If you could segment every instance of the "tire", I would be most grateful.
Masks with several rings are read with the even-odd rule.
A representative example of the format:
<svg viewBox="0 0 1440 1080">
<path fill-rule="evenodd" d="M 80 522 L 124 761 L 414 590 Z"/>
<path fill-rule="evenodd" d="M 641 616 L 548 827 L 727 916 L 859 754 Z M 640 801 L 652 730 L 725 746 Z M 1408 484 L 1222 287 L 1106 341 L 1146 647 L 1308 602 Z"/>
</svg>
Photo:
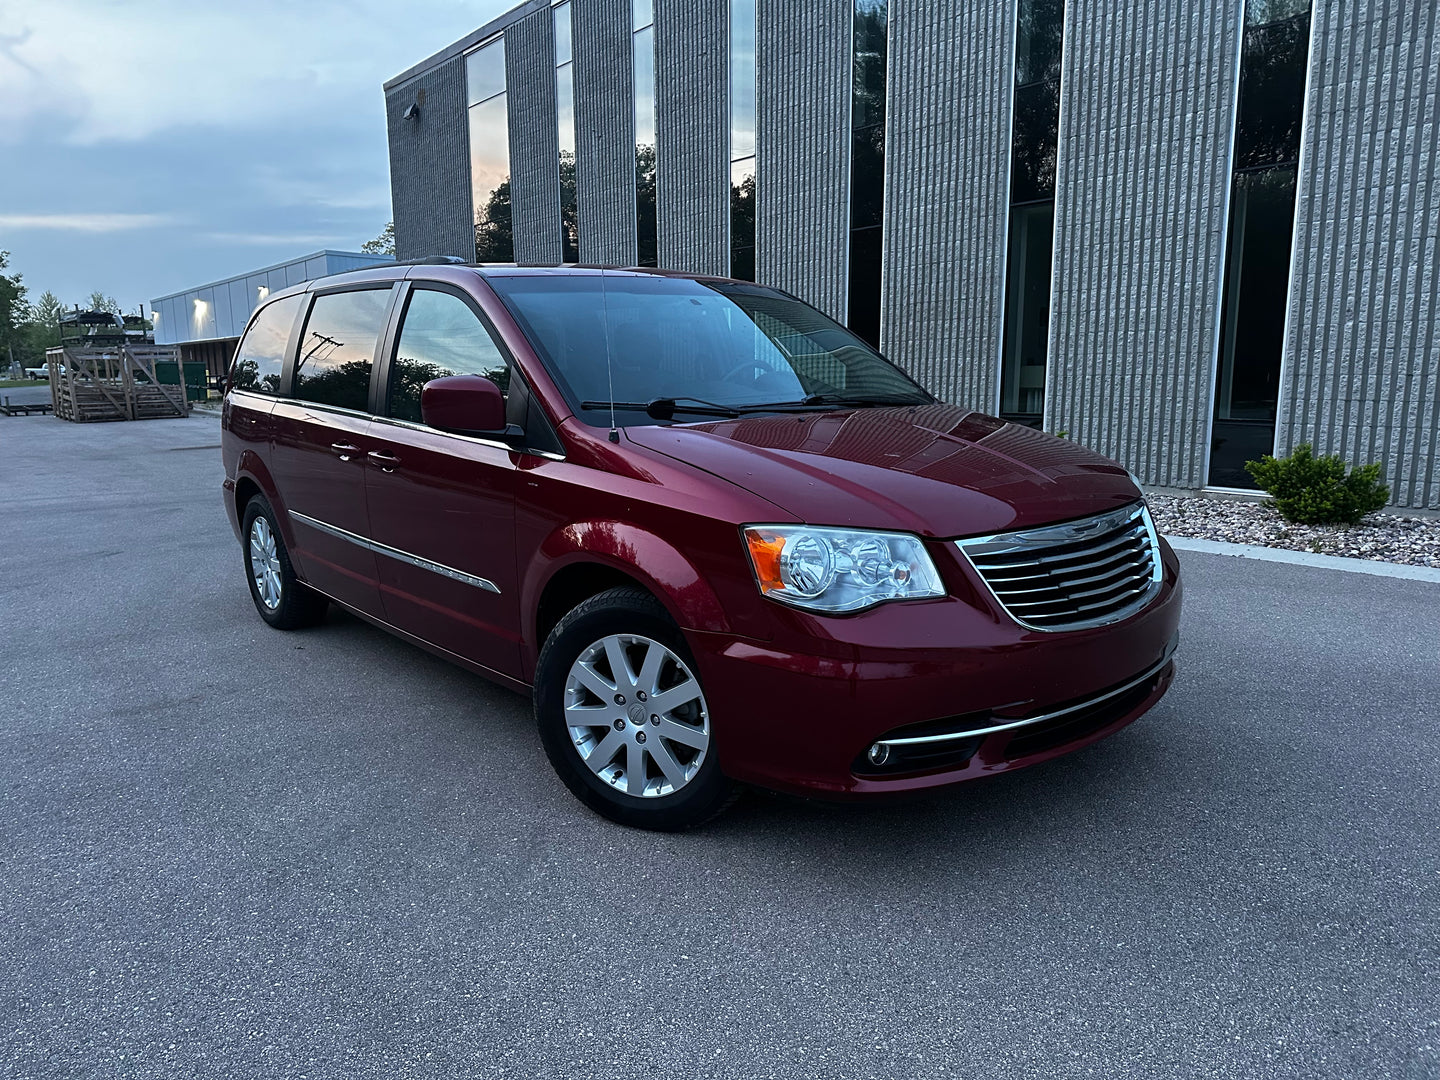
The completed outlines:
<svg viewBox="0 0 1440 1080">
<path fill-rule="evenodd" d="M 242 519 L 242 545 L 246 574 L 252 600 L 262 619 L 277 630 L 292 630 L 315 625 L 323 619 L 329 601 L 297 579 L 271 506 L 263 496 L 256 495 L 247 503 Z M 257 580 L 257 562 L 262 570 Z"/>
<path fill-rule="evenodd" d="M 563 617 L 551 632 L 538 659 L 533 702 L 539 735 L 554 769 L 573 794 L 588 807 L 620 825 L 675 832 L 698 827 L 727 809 L 740 789 L 719 770 L 712 724 L 691 650 L 661 604 L 641 588 L 620 586 L 586 599 Z M 626 666 L 617 677 L 616 663 Z"/>
</svg>

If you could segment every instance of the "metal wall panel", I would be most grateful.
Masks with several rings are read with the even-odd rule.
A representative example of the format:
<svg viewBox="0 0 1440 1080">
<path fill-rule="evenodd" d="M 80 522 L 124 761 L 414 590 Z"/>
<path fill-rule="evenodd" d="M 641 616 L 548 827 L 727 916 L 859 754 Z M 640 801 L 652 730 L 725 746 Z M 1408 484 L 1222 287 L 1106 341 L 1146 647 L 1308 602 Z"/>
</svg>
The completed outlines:
<svg viewBox="0 0 1440 1080">
<path fill-rule="evenodd" d="M 632 24 L 630 0 L 572 0 L 577 163 L 577 213 L 581 262 L 630 266 L 637 260 Z"/>
<path fill-rule="evenodd" d="M 1065 15 L 1046 428 L 1067 430 L 1079 441 L 1128 465 L 1148 484 L 1193 488 L 1202 484 L 1208 460 L 1207 436 L 1219 315 L 1241 11 L 1241 0 L 1070 0 Z"/>
<path fill-rule="evenodd" d="M 1440 200 L 1440 18 L 1433 3 L 1354 4 L 1317 2 L 1298 187 L 1295 246 L 1276 444 L 1284 453 L 1300 442 L 1313 442 L 1318 452 L 1338 453 L 1354 464 L 1381 462 L 1396 506 L 1440 509 Z"/>
<path fill-rule="evenodd" d="M 547 8 L 520 19 L 505 30 L 510 158 L 510 180 L 512 223 L 516 262 L 526 266 L 558 263 L 562 259 L 554 46 L 551 11 Z"/>
<path fill-rule="evenodd" d="M 695 273 L 726 275 L 729 269 L 729 106 L 728 3 L 724 0 L 656 0 L 657 197 L 659 265 Z"/>
<path fill-rule="evenodd" d="M 852 0 L 757 0 L 756 24 L 757 80 L 757 280 L 789 291 L 843 322 L 846 316 L 848 259 Z"/>
<path fill-rule="evenodd" d="M 386 109 L 397 258 L 404 259 L 435 255 L 450 255 L 471 259 L 475 257 L 474 221 L 471 203 L 464 56 L 456 55 L 438 65 L 386 90 Z M 410 104 L 417 104 L 418 118 L 402 120 L 403 112 Z"/>
<path fill-rule="evenodd" d="M 993 413 L 1003 324 L 1013 69 L 1014 0 L 937 0 L 933 3 L 891 3 L 888 71 L 885 242 L 882 288 L 882 346 L 888 356 L 944 400 Z"/>
</svg>

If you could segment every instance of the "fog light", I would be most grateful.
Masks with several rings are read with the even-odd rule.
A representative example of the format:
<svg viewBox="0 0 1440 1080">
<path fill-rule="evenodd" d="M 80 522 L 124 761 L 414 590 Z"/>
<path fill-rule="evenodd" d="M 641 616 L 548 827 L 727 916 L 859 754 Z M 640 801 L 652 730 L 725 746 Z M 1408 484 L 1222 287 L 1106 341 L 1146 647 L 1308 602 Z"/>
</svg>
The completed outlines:
<svg viewBox="0 0 1440 1080">
<path fill-rule="evenodd" d="M 891 752 L 890 747 L 881 743 L 875 743 L 869 749 L 867 755 L 872 764 L 879 766 L 883 765 L 889 760 Z"/>
</svg>

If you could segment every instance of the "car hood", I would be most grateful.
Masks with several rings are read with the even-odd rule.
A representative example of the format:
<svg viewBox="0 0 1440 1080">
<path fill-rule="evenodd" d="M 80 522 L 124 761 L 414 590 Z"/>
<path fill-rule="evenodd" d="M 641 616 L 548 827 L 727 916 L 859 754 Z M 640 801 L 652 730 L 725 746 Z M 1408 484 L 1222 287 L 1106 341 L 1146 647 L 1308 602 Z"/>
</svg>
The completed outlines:
<svg viewBox="0 0 1440 1080">
<path fill-rule="evenodd" d="M 983 534 L 1065 520 L 1111 509 L 1135 501 L 1139 493 L 1122 466 L 1072 442 L 980 413 L 938 405 L 774 415 L 711 423 L 627 428 L 630 441 L 732 482 L 811 524 L 896 530 L 943 538 Z"/>
</svg>

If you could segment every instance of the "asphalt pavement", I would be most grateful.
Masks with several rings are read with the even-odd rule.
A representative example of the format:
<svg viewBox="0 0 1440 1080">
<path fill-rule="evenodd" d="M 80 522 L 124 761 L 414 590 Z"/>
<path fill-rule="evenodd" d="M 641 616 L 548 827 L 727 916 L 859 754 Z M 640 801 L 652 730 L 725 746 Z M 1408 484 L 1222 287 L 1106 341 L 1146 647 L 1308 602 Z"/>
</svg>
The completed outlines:
<svg viewBox="0 0 1440 1080">
<path fill-rule="evenodd" d="M 0 1078 L 800 1077 L 1438 1077 L 1440 1062 L 1440 585 L 1185 553 L 1187 592 L 1179 674 L 1166 700 L 1128 730 L 1080 754 L 901 805 L 838 806 L 754 793 L 707 830 L 678 836 L 629 831 L 588 814 L 549 770 L 525 701 L 340 613 L 302 634 L 270 631 L 252 611 L 237 544 L 219 506 L 218 421 L 196 418 L 81 426 L 41 417 L 0 419 Z"/>
</svg>

